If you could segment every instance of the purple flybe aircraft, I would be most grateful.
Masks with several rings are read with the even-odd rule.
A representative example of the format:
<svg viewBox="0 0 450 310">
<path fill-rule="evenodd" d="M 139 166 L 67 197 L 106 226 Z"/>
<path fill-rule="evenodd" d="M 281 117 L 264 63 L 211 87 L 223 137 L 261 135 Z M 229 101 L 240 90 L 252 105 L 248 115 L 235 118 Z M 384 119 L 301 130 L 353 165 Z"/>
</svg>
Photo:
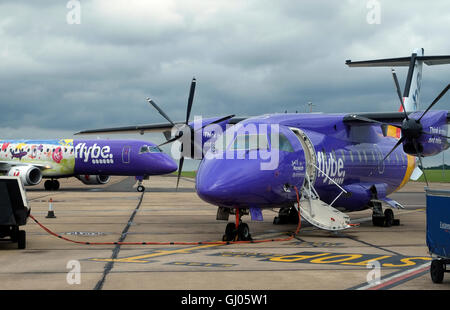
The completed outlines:
<svg viewBox="0 0 450 310">
<path fill-rule="evenodd" d="M 149 176 L 171 173 L 177 169 L 176 163 L 156 145 L 147 141 L 129 140 L 84 140 L 63 139 L 59 140 L 0 140 L 0 172 L 6 175 L 20 177 L 24 185 L 30 186 L 39 184 L 44 177 L 48 179 L 44 184 L 46 190 L 58 190 L 60 186 L 58 178 L 76 177 L 85 184 L 90 185 L 107 184 L 111 176 L 135 176 L 139 182 L 137 190 L 141 192 L 145 190 L 142 181 Z"/>
<path fill-rule="evenodd" d="M 430 110 L 450 88 L 449 84 L 424 111 L 417 111 L 418 105 L 423 65 L 450 64 L 450 56 L 424 56 L 424 49 L 415 49 L 411 56 L 405 57 L 353 62 L 349 60 L 345 63 L 351 67 L 384 66 L 388 67 L 405 66 L 409 68 L 402 96 L 396 73 L 392 72 L 401 106 L 400 112 L 376 113 L 344 113 L 270 114 L 247 118 L 236 118 L 232 115 L 221 118 L 200 119 L 189 123 L 189 118 L 196 81 L 192 81 L 188 104 L 186 122 L 174 123 L 152 100 L 148 100 L 170 123 L 82 131 L 83 134 L 126 132 L 166 131 L 174 128 L 175 136 L 164 143 L 178 140 L 183 144 L 179 167 L 180 174 L 185 156 L 202 159 L 196 177 L 196 192 L 203 200 L 218 207 L 217 220 L 228 220 L 230 214 L 235 214 L 236 223 L 227 223 L 223 241 L 251 239 L 249 228 L 240 218 L 250 213 L 252 220 L 262 221 L 262 208 L 279 208 L 279 214 L 274 220 L 274 224 L 298 220 L 297 193 L 300 197 L 300 214 L 305 220 L 322 229 L 336 231 L 351 227 L 349 216 L 345 213 L 372 208 L 372 221 L 375 226 L 391 226 L 399 223 L 399 219 L 394 219 L 392 208 L 403 208 L 400 204 L 387 196 L 400 189 L 411 179 L 417 179 L 423 174 L 417 163 L 422 157 L 435 155 L 449 148 L 448 126 L 450 115 L 448 111 Z"/>
</svg>

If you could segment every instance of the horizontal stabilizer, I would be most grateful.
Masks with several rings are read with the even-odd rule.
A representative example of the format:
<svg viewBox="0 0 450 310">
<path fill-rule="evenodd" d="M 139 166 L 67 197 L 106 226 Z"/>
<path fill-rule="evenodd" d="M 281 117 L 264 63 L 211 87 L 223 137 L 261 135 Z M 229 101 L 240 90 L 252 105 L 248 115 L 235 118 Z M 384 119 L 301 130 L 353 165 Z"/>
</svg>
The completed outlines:
<svg viewBox="0 0 450 310">
<path fill-rule="evenodd" d="M 391 67 L 404 66 L 408 67 L 410 65 L 411 57 L 403 57 L 399 58 L 391 58 L 374 60 L 358 61 L 355 62 L 350 60 L 346 60 L 346 64 L 350 67 Z M 428 65 L 435 65 L 450 64 L 450 55 L 443 55 L 441 56 L 417 56 L 415 59 L 418 61 L 422 61 Z"/>
</svg>

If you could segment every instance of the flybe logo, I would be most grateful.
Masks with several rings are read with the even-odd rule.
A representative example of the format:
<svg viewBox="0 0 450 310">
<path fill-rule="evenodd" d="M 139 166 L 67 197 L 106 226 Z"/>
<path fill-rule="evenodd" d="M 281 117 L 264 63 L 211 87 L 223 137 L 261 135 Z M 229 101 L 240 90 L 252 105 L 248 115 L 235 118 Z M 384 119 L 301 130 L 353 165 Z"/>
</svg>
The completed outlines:
<svg viewBox="0 0 450 310">
<path fill-rule="evenodd" d="M 94 164 L 113 164 L 114 162 L 113 158 L 113 154 L 111 154 L 111 150 L 110 146 L 106 146 L 100 147 L 95 143 L 94 145 L 87 147 L 85 143 L 78 143 L 75 148 L 75 159 L 82 159 L 86 164 L 89 160 Z"/>
<path fill-rule="evenodd" d="M 336 159 L 332 154 L 328 154 L 328 156 L 323 152 L 318 152 L 318 167 L 320 170 L 318 173 L 318 177 L 323 177 L 323 183 L 333 184 L 331 180 L 325 177 L 325 174 L 335 182 L 338 184 L 343 184 L 345 176 L 344 162 L 342 158 Z"/>
</svg>

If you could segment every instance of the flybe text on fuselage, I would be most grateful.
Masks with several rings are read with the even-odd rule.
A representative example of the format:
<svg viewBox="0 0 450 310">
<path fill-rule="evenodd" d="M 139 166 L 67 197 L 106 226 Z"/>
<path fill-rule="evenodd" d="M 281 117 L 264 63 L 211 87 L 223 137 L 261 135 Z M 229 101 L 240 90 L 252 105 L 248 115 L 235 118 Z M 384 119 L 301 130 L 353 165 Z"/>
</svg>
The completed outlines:
<svg viewBox="0 0 450 310">
<path fill-rule="evenodd" d="M 343 184 L 346 172 L 344 168 L 344 160 L 341 158 L 335 158 L 331 153 L 325 154 L 322 152 L 318 152 L 317 161 L 318 159 L 318 169 L 319 167 L 318 176 L 319 178 L 323 178 L 323 183 L 333 184 L 329 177 L 338 184 Z M 326 174 L 329 178 L 325 177 Z"/>
<path fill-rule="evenodd" d="M 94 145 L 87 147 L 85 143 L 80 143 L 75 146 L 75 151 L 74 153 L 75 159 L 79 159 L 85 162 L 92 161 L 92 163 L 113 164 L 114 162 L 113 156 L 110 146 L 106 145 L 101 147 L 95 143 Z"/>
</svg>

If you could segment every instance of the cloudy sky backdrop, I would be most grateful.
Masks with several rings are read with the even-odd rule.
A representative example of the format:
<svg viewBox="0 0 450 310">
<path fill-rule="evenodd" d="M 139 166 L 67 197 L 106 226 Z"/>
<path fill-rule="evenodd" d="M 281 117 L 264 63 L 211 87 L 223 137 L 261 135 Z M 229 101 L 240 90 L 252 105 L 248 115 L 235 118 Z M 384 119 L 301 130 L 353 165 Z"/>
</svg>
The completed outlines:
<svg viewBox="0 0 450 310">
<path fill-rule="evenodd" d="M 450 12 L 447 1 L 374 1 L 380 4 L 379 24 L 368 23 L 368 17 L 373 11 L 368 0 L 327 1 L 205 0 L 81 0 L 80 24 L 69 24 L 67 18 L 73 12 L 66 0 L 16 1 L 1 0 L 0 6 L 0 138 L 39 138 L 72 137 L 72 133 L 85 129 L 163 122 L 162 117 L 144 100 L 149 95 L 175 120 L 184 120 L 190 81 L 194 75 L 198 81 L 192 115 L 212 116 L 233 114 L 245 116 L 276 112 L 305 112 L 309 101 L 314 102 L 313 110 L 323 112 L 361 112 L 398 110 L 398 100 L 389 68 L 349 68 L 344 65 L 346 59 L 356 60 L 408 56 L 415 47 L 424 47 L 426 55 L 450 55 Z M 424 67 L 421 100 L 423 109 L 449 82 L 450 65 Z M 142 138 L 158 142 L 164 141 L 163 135 L 125 135 L 129 138 Z M 436 108 L 450 109 L 450 96 L 446 96 Z M 397 70 L 402 86 L 406 77 L 406 67 Z M 442 156 L 426 160 L 427 164 L 442 163 Z M 446 162 L 450 163 L 450 152 L 446 152 Z"/>
</svg>

